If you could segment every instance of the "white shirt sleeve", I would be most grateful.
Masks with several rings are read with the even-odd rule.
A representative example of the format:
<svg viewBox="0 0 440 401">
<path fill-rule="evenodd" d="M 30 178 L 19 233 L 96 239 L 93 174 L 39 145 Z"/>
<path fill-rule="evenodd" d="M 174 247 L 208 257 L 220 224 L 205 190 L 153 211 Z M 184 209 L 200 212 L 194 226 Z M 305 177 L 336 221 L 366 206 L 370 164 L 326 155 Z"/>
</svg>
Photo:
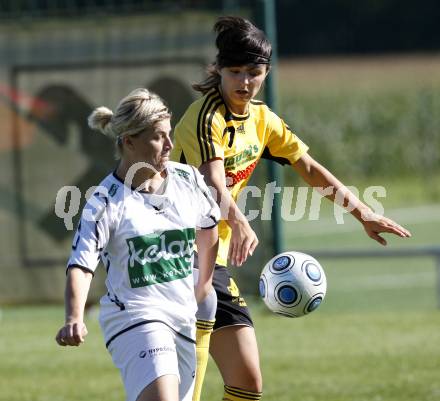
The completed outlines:
<svg viewBox="0 0 440 401">
<path fill-rule="evenodd" d="M 199 211 L 198 215 L 197 226 L 198 228 L 207 229 L 215 227 L 218 223 L 221 217 L 221 213 L 219 207 L 213 198 L 210 191 L 205 182 L 202 175 L 193 167 L 195 182 L 196 180 L 197 206 Z"/>
<path fill-rule="evenodd" d="M 98 191 L 92 195 L 84 207 L 82 213 L 73 241 L 71 254 L 67 264 L 67 268 L 74 267 L 79 267 L 92 273 L 96 270 L 100 259 L 100 254 L 107 245 L 110 235 L 110 219 L 108 203 L 108 195 Z"/>
</svg>

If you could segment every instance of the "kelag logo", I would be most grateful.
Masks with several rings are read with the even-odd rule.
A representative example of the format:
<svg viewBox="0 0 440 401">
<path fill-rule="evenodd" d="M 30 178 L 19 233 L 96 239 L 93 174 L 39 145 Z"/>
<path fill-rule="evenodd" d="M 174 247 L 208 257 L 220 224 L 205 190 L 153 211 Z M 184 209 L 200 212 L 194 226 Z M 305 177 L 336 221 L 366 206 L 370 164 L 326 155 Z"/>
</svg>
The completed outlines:
<svg viewBox="0 0 440 401">
<path fill-rule="evenodd" d="M 193 252 L 193 247 L 195 240 L 195 229 L 189 229 L 165 231 L 160 234 L 151 234 L 127 239 L 129 251 L 128 269 L 131 287 L 136 288 L 161 283 L 168 282 L 187 277 L 191 272 L 191 259 Z"/>
</svg>

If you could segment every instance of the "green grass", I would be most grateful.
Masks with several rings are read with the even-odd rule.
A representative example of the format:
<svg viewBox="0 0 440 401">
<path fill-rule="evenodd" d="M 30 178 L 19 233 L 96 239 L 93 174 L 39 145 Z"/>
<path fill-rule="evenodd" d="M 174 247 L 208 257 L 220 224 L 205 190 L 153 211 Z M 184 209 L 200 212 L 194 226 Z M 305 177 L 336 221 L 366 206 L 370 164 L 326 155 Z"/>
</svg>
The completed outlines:
<svg viewBox="0 0 440 401">
<path fill-rule="evenodd" d="M 117 373 L 104 346 L 97 322 L 93 319 L 88 322 L 90 333 L 85 344 L 78 348 L 61 348 L 55 343 L 54 339 L 56 332 L 63 321 L 63 307 L 16 307 L 3 309 L 0 327 L 0 336 L 1 340 L 0 349 L 1 360 L 0 367 L 0 401 L 55 401 L 104 399 L 113 400 L 124 400 L 122 386 Z"/>
<path fill-rule="evenodd" d="M 264 380 L 264 401 L 381 401 L 438 401 L 440 397 L 440 383 L 437 378 L 440 367 L 440 311 L 436 308 L 435 269 L 431 260 L 423 258 L 416 261 L 386 263 L 369 261 L 345 262 L 328 261 L 325 265 L 328 281 L 328 294 L 320 309 L 305 318 L 289 319 L 276 316 L 268 312 L 262 302 L 256 298 L 249 298 L 257 330 Z M 118 373 L 104 347 L 96 316 L 89 316 L 87 322 L 90 333 L 84 345 L 78 348 L 62 348 L 55 345 L 54 336 L 63 319 L 62 306 L 43 306 L 39 307 L 3 307 L 0 324 L 0 401 L 63 401 L 98 400 L 115 401 L 124 399 L 123 388 Z M 222 384 L 217 370 L 211 360 L 206 380 L 203 401 L 217 401 L 221 398 Z"/>
</svg>

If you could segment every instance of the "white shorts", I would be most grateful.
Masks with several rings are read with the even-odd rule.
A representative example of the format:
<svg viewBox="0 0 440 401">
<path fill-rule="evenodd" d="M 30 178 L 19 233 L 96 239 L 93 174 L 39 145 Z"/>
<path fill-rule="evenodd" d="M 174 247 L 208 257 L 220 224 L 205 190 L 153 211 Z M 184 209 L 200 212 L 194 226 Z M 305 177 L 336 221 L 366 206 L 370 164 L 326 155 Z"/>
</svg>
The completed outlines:
<svg viewBox="0 0 440 401">
<path fill-rule="evenodd" d="M 160 323 L 148 323 L 122 334 L 113 340 L 108 349 L 115 365 L 120 371 L 125 388 L 128 401 L 136 401 L 142 390 L 159 377 L 165 375 L 176 375 L 179 380 L 179 401 L 192 401 L 196 363 L 195 345 L 177 334 L 164 324 Z"/>
</svg>

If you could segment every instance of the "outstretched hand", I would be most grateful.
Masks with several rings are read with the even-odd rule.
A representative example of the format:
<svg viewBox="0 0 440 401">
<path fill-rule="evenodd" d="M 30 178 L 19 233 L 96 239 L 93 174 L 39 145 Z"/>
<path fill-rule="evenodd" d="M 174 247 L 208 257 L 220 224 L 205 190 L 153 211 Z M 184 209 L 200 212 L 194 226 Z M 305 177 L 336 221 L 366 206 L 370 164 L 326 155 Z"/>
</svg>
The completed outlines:
<svg viewBox="0 0 440 401">
<path fill-rule="evenodd" d="M 386 246 L 388 242 L 379 234 L 384 233 L 390 233 L 396 235 L 400 237 L 405 238 L 411 237 L 411 233 L 406 229 L 387 217 L 372 213 L 368 217 L 363 223 L 364 228 L 368 236 L 373 239 L 380 243 L 381 245 Z"/>
<path fill-rule="evenodd" d="M 259 242 L 257 236 L 250 226 L 247 221 L 236 221 L 232 227 L 231 241 L 230 241 L 228 258 L 232 264 L 236 266 L 240 266 L 246 261 L 248 257 L 252 255 Z"/>
<path fill-rule="evenodd" d="M 57 343 L 61 346 L 77 346 L 81 345 L 84 341 L 85 336 L 89 333 L 84 322 L 74 322 L 65 324 L 58 332 L 55 339 Z"/>
</svg>

